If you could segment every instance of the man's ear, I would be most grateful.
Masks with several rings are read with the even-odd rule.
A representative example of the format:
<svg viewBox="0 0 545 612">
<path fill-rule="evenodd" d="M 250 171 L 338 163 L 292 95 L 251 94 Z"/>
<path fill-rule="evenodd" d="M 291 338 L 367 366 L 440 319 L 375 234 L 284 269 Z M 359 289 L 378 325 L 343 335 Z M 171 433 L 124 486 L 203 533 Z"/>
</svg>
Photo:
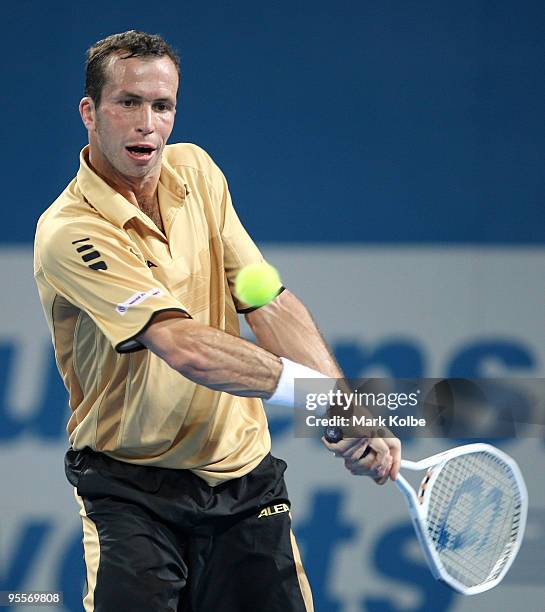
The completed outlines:
<svg viewBox="0 0 545 612">
<path fill-rule="evenodd" d="M 96 119 L 96 113 L 94 101 L 91 97 L 87 96 L 82 98 L 79 105 L 79 111 L 84 125 L 88 131 L 94 130 Z"/>
</svg>

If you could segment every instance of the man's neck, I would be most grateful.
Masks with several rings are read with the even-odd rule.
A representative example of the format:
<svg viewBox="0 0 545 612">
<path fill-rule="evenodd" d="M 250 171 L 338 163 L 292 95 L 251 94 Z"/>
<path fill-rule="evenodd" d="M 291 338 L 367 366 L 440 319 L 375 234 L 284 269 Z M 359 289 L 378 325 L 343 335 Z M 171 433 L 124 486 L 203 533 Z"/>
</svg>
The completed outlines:
<svg viewBox="0 0 545 612">
<path fill-rule="evenodd" d="M 102 155 L 94 155 L 90 149 L 89 158 L 89 164 L 95 173 L 99 176 L 113 189 L 138 208 L 150 210 L 156 207 L 158 211 L 157 189 L 160 173 L 160 167 L 158 172 L 153 175 L 149 175 L 140 179 L 129 177 L 119 174 L 107 160 Z"/>
<path fill-rule="evenodd" d="M 94 155 L 90 149 L 88 162 L 93 171 L 99 176 L 111 187 L 131 203 L 147 215 L 160 230 L 164 233 L 164 227 L 161 216 L 160 211 L 157 192 L 157 186 L 159 181 L 160 171 L 155 175 L 147 176 L 140 180 L 134 179 L 128 179 L 117 172 L 102 155 Z"/>
</svg>

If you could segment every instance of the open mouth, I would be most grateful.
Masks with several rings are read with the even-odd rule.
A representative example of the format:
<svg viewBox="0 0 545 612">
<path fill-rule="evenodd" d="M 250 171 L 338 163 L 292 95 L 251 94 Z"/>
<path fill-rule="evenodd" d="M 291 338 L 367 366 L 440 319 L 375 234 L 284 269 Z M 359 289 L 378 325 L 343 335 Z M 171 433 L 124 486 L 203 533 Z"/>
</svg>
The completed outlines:
<svg viewBox="0 0 545 612">
<path fill-rule="evenodd" d="M 137 146 L 127 146 L 126 149 L 130 156 L 135 159 L 139 159 L 144 160 L 148 159 L 152 156 L 155 151 L 154 147 L 142 145 Z"/>
</svg>

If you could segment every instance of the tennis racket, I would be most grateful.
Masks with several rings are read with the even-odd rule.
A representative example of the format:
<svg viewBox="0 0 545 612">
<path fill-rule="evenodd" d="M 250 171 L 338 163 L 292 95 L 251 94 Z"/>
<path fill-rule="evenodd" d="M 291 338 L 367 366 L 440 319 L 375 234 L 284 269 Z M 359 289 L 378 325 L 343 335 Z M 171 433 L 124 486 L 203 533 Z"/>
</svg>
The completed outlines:
<svg viewBox="0 0 545 612">
<path fill-rule="evenodd" d="M 524 480 L 516 462 L 505 453 L 490 445 L 477 443 L 457 447 L 416 462 L 401 460 L 401 470 L 426 471 L 417 493 L 401 473 L 395 482 L 405 498 L 420 545 L 430 569 L 435 578 L 444 582 L 457 591 L 466 595 L 481 593 L 494 587 L 503 579 L 516 557 L 524 535 L 528 503 L 527 491 Z M 330 435 L 332 443 L 338 435 Z"/>
</svg>

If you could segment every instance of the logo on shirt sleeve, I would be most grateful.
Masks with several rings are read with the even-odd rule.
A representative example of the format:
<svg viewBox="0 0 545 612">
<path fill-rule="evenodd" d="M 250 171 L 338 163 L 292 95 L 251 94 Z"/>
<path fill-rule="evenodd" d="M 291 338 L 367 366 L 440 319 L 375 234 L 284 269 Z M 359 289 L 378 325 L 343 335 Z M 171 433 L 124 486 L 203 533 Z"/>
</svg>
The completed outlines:
<svg viewBox="0 0 545 612">
<path fill-rule="evenodd" d="M 163 295 L 163 292 L 158 288 L 153 288 L 145 292 L 138 292 L 134 294 L 130 297 L 124 302 L 118 303 L 115 309 L 119 315 L 124 316 L 129 308 L 137 305 L 141 303 L 150 297 L 159 296 Z"/>
<path fill-rule="evenodd" d="M 102 270 L 107 270 L 107 264 L 103 260 L 95 261 L 102 257 L 98 250 L 91 244 L 89 237 L 74 241 L 71 243 L 74 244 L 85 243 L 75 249 L 76 251 L 81 254 L 82 261 L 87 264 L 89 268 L 97 271 Z"/>
</svg>

